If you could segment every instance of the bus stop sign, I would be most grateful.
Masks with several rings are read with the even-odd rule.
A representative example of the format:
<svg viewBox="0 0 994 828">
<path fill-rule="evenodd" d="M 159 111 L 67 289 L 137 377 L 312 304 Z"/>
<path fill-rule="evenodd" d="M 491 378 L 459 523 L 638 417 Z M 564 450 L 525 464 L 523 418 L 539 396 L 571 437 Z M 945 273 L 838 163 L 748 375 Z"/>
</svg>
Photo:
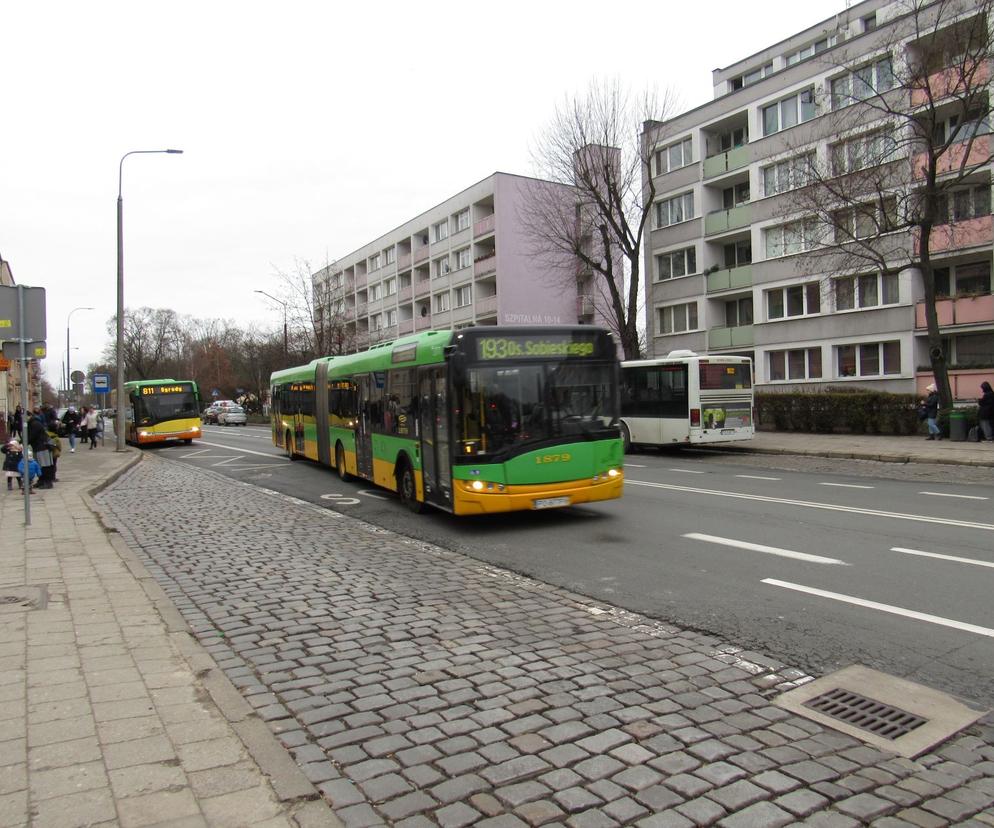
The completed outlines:
<svg viewBox="0 0 994 828">
<path fill-rule="evenodd" d="M 91 385 L 93 393 L 101 394 L 105 394 L 109 392 L 110 388 L 110 375 L 106 373 L 94 373 L 91 377 Z"/>
</svg>

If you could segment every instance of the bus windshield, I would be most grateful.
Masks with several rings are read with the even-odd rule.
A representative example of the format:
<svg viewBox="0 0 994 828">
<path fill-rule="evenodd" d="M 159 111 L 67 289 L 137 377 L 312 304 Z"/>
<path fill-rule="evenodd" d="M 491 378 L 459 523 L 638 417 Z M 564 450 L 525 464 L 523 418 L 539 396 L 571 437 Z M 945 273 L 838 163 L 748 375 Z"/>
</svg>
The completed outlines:
<svg viewBox="0 0 994 828">
<path fill-rule="evenodd" d="M 143 425 L 152 425 L 169 420 L 199 417 L 198 402 L 195 392 L 190 387 L 185 387 L 182 391 L 166 393 L 140 394 L 135 398 L 135 411 L 137 423 Z"/>
<path fill-rule="evenodd" d="M 457 456 L 495 455 L 567 437 L 585 439 L 608 439 L 618 437 L 617 398 L 613 365 L 566 361 L 539 364 L 489 365 L 468 369 L 464 386 L 457 390 L 456 431 L 459 448 Z"/>
</svg>

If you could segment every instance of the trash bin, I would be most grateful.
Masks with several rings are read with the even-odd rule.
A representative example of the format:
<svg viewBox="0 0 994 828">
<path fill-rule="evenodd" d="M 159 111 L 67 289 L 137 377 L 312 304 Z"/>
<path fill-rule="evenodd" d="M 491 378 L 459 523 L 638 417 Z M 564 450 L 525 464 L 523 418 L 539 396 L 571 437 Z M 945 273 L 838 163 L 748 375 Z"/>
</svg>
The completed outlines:
<svg viewBox="0 0 994 828">
<path fill-rule="evenodd" d="M 967 437 L 967 418 L 965 412 L 954 411 L 949 412 L 949 440 L 959 442 L 966 441 Z"/>
</svg>

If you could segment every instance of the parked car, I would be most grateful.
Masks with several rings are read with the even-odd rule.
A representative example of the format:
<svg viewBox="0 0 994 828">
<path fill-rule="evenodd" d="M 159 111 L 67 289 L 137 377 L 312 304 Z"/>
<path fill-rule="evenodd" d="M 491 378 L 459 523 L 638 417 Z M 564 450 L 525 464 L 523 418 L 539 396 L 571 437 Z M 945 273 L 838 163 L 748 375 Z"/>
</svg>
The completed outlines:
<svg viewBox="0 0 994 828">
<path fill-rule="evenodd" d="M 237 405 L 231 405 L 220 409 L 217 414 L 217 423 L 223 425 L 236 425 L 247 426 L 247 416 L 243 408 Z"/>
</svg>

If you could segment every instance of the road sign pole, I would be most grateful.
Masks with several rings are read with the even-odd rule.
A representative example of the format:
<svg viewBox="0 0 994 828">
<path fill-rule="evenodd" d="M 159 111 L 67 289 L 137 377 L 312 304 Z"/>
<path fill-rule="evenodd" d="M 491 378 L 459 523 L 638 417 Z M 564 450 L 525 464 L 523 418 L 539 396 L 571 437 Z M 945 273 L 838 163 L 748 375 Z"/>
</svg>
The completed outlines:
<svg viewBox="0 0 994 828">
<path fill-rule="evenodd" d="M 30 479 L 30 461 L 29 452 L 30 448 L 27 439 L 29 414 L 27 392 L 27 363 L 24 333 L 24 285 L 18 285 L 18 322 L 20 337 L 20 365 L 21 387 L 22 427 L 21 433 L 23 470 L 22 479 L 24 501 L 25 523 L 26 527 L 31 525 L 30 495 L 31 484 Z"/>
</svg>

